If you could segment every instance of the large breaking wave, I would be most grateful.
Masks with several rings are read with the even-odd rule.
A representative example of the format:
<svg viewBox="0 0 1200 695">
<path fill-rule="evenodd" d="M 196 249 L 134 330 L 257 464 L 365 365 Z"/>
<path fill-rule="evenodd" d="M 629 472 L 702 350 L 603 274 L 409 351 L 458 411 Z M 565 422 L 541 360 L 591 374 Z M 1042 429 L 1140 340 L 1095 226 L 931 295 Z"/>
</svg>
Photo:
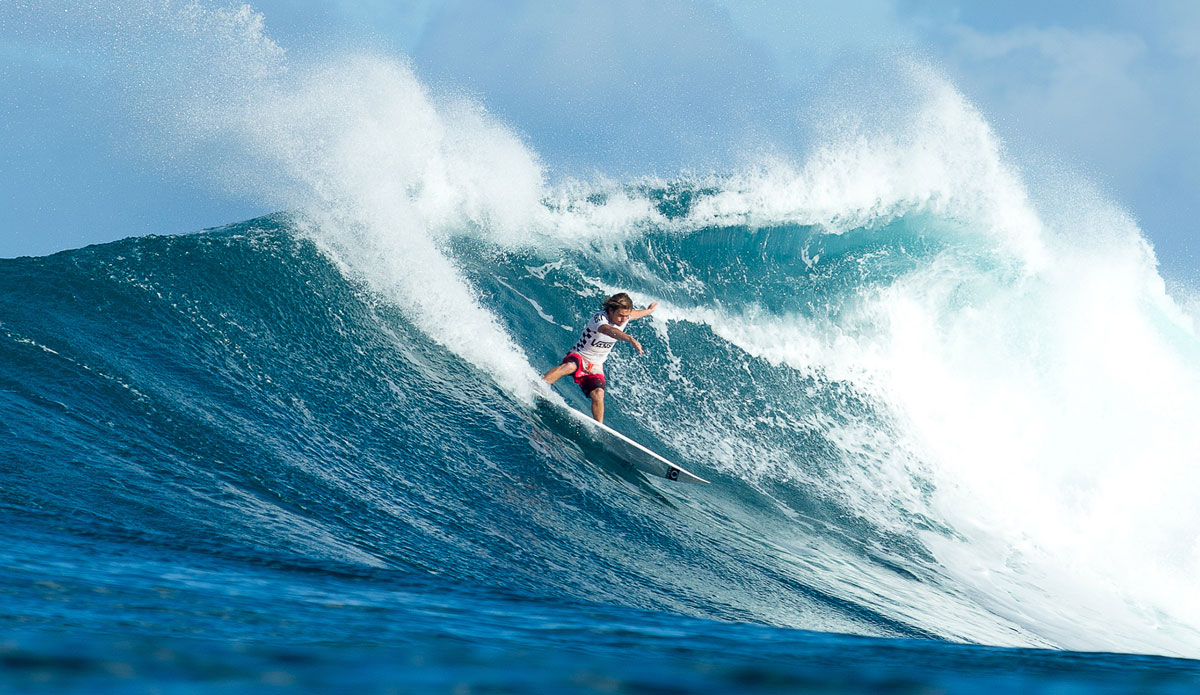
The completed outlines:
<svg viewBox="0 0 1200 695">
<path fill-rule="evenodd" d="M 725 173 L 629 181 L 551 180 L 532 148 L 471 99 L 432 92 L 404 61 L 366 54 L 290 63 L 254 13 L 165 4 L 141 25 L 157 38 L 114 64 L 160 150 L 213 163 L 204 175 L 290 213 L 184 237 L 141 238 L 37 259 L 4 260 L 0 291 L 4 427 L 14 444 L 2 495 L 9 509 L 54 513 L 217 553 L 401 569 L 528 593 L 826 631 L 1195 656 L 1200 606 L 1189 587 L 1200 569 L 1200 514 L 1196 505 L 1200 356 L 1192 317 L 1166 291 L 1150 247 L 1128 215 L 1083 187 L 1063 180 L 1031 192 L 980 114 L 934 71 L 914 62 L 895 67 L 897 100 L 830 99 L 811 147 Z M 533 406 L 538 374 L 556 361 L 601 297 L 619 289 L 661 309 L 634 327 L 648 354 L 618 354 L 612 363 L 610 423 L 716 482 L 705 490 L 652 487 L 566 432 Z"/>
</svg>

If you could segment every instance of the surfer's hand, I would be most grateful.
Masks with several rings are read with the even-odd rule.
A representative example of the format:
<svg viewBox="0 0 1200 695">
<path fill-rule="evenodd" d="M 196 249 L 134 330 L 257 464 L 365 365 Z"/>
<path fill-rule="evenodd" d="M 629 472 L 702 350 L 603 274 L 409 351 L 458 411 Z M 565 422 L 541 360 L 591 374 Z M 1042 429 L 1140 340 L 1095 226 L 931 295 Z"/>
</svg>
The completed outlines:
<svg viewBox="0 0 1200 695">
<path fill-rule="evenodd" d="M 648 314 L 653 312 L 656 308 L 658 304 L 658 302 L 654 301 L 656 302 L 652 302 L 646 309 L 645 312 Z"/>
<path fill-rule="evenodd" d="M 639 341 L 631 336 L 630 341 L 631 345 L 636 349 L 639 355 L 643 354 L 643 349 Z"/>
</svg>

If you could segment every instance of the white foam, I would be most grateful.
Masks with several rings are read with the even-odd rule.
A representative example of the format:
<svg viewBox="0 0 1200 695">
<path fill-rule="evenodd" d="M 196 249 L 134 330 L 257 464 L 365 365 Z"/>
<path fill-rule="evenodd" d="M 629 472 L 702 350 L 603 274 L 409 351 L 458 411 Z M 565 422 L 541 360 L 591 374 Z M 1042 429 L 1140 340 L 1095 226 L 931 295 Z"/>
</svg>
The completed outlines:
<svg viewBox="0 0 1200 695">
<path fill-rule="evenodd" d="M 931 509 L 916 495 L 902 496 L 910 511 L 942 518 L 966 540 L 929 539 L 947 571 L 997 613 L 1062 646 L 1197 655 L 1200 603 L 1191 587 L 1200 572 L 1200 510 L 1191 499 L 1200 482 L 1194 454 L 1200 449 L 1200 352 L 1191 318 L 1167 293 L 1152 252 L 1129 217 L 1085 188 L 1074 187 L 1038 210 L 975 113 L 935 90 L 906 131 L 878 140 L 856 136 L 822 147 L 802 167 L 778 167 L 744 178 L 697 213 L 716 223 L 774 224 L 787 220 L 826 226 L 831 233 L 855 226 L 880 227 L 899 214 L 931 211 L 966 223 L 968 245 L 949 249 L 890 284 L 862 287 L 836 316 L 807 318 L 699 308 L 679 312 L 756 356 L 837 381 L 849 381 L 893 415 L 931 471 L 937 488 Z M 876 456 L 861 483 L 900 491 L 907 457 Z M 886 527 L 897 527 L 892 508 L 864 491 L 858 511 Z"/>
<path fill-rule="evenodd" d="M 245 6 L 229 9 L 169 0 L 93 12 L 87 19 L 127 47 L 116 74 L 162 154 L 240 194 L 273 208 L 299 212 L 307 232 L 351 275 L 397 304 L 423 332 L 528 401 L 538 380 L 520 348 L 481 303 L 443 248 L 452 235 L 473 232 L 513 246 L 529 242 L 548 226 L 542 165 L 520 139 L 470 100 L 453 95 L 433 96 L 405 61 L 366 53 L 323 58 L 310 64 L 290 57 L 267 36 L 263 17 Z"/>
<path fill-rule="evenodd" d="M 917 94 L 876 128 L 857 118 L 831 133 L 801 164 L 777 160 L 717 182 L 720 193 L 700 199 L 678 230 L 716 225 L 812 225 L 830 235 L 857 228 L 880 229 L 904 214 L 956 221 L 962 240 L 893 283 L 862 287 L 832 316 L 775 316 L 752 307 L 676 307 L 663 303 L 654 321 L 698 321 L 750 354 L 834 381 L 851 383 L 875 401 L 900 438 L 881 446 L 877 433 L 852 426 L 825 430 L 851 466 L 841 479 L 812 480 L 766 444 L 744 441 L 735 427 L 721 428 L 721 443 L 694 436 L 676 445 L 707 447 L 705 455 L 739 476 L 773 475 L 821 485 L 885 529 L 904 530 L 912 514 L 939 519 L 960 534 L 959 541 L 926 534 L 927 543 L 956 582 L 983 607 L 1060 647 L 1198 655 L 1200 604 L 1190 586 L 1200 574 L 1200 510 L 1191 499 L 1200 482 L 1194 462 L 1200 440 L 1200 348 L 1191 314 L 1167 293 L 1151 249 L 1127 214 L 1067 175 L 1045 182 L 1032 197 L 980 114 L 936 75 L 918 67 L 904 87 Z M 928 499 L 907 482 L 929 474 L 937 491 Z"/>
<path fill-rule="evenodd" d="M 906 63 L 898 76 L 906 96 L 884 110 L 848 120 L 845 113 L 818 112 L 814 118 L 845 125 L 841 128 L 825 126 L 822 140 L 801 164 L 775 158 L 722 182 L 722 193 L 700 200 L 691 216 L 696 224 L 767 226 L 781 224 L 822 225 L 830 234 L 884 223 L 900 215 L 924 212 L 943 218 L 968 220 L 1010 251 L 1008 255 L 1035 270 L 1043 263 L 1042 230 L 1018 175 L 1003 158 L 1001 145 L 982 117 L 961 95 L 936 74 L 919 64 Z"/>
<path fill-rule="evenodd" d="M 474 292 L 442 248 L 452 234 L 472 229 L 518 241 L 540 207 L 541 167 L 510 131 L 489 121 L 481 111 L 465 102 L 437 103 L 406 65 L 382 58 L 358 56 L 329 63 L 270 90 L 237 125 L 264 161 L 280 167 L 294 184 L 284 200 L 306 214 L 309 232 L 361 278 L 400 306 L 426 334 L 529 398 L 535 375 L 519 347 L 475 297 Z"/>
</svg>

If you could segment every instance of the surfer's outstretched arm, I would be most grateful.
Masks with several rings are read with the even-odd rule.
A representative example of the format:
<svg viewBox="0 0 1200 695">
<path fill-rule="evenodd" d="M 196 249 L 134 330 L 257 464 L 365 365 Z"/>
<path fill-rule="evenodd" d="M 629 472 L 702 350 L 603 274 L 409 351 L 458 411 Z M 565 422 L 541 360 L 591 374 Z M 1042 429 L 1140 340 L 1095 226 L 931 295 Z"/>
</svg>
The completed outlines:
<svg viewBox="0 0 1200 695">
<path fill-rule="evenodd" d="M 631 311 L 629 315 L 629 320 L 637 319 L 653 313 L 657 306 L 658 302 L 652 302 L 649 306 L 643 309 L 635 310 Z"/>
</svg>

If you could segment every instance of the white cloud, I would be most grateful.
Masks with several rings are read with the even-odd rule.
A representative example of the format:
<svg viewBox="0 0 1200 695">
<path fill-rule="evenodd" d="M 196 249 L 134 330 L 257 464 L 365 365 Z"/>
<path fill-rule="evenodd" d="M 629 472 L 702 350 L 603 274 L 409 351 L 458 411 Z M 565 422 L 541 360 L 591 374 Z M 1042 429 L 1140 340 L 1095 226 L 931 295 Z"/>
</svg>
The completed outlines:
<svg viewBox="0 0 1200 695">
<path fill-rule="evenodd" d="M 1096 182 L 1140 221 L 1174 275 L 1195 277 L 1195 211 L 1191 203 L 1200 187 L 1200 145 L 1194 124 L 1200 121 L 1200 54 L 1189 53 L 1187 47 L 1198 45 L 1170 38 L 1200 16 L 1200 9 L 1158 5 L 1134 16 L 1129 8 L 1091 14 L 1087 25 L 1015 26 L 993 21 L 999 28 L 988 32 L 960 22 L 931 29 L 927 41 L 957 82 L 1026 163 L 1042 158 L 1062 162 Z"/>
<path fill-rule="evenodd" d="M 1024 27 L 987 34 L 958 24 L 946 32 L 950 39 L 946 55 L 964 89 L 976 99 L 1009 137 L 1019 139 L 1027 146 L 1033 143 L 1096 174 L 1127 180 L 1146 167 L 1163 145 L 1164 127 L 1150 77 L 1148 44 L 1137 34 L 1111 31 Z"/>
<path fill-rule="evenodd" d="M 1126 131 L 1137 122 L 1152 112 L 1143 78 L 1147 50 L 1144 41 L 1134 35 L 1099 32 L 1078 32 L 1060 28 L 1022 28 L 995 34 L 985 34 L 960 26 L 951 31 L 958 40 L 953 48 L 959 63 L 972 68 L 972 78 L 985 82 L 1031 117 L 1040 111 L 1040 120 L 1051 120 L 1076 132 L 1108 137 Z"/>
<path fill-rule="evenodd" d="M 837 3 L 801 3 L 784 0 L 713 0 L 725 10 L 743 34 L 769 49 L 783 78 L 793 80 L 817 76 L 831 63 L 848 54 L 871 54 L 896 47 L 912 45 L 916 40 L 912 27 L 897 14 L 892 0 L 847 0 Z"/>
<path fill-rule="evenodd" d="M 1178 56 L 1195 60 L 1200 58 L 1200 4 L 1192 0 L 1164 0 L 1160 2 L 1147 4 L 1142 10 L 1161 34 L 1163 46 Z"/>
<path fill-rule="evenodd" d="M 597 3 L 580 1 L 494 3 L 483 0 L 467 0 L 445 6 L 429 23 L 414 56 L 420 71 L 436 80 L 475 90 L 492 109 L 524 131 L 538 135 L 537 148 L 551 159 L 634 171 L 710 163 L 728 143 L 728 136 L 756 119 L 758 112 L 771 107 L 771 64 L 757 46 L 745 39 L 725 14 L 710 4 L 670 0 L 653 3 L 625 0 Z"/>
</svg>

